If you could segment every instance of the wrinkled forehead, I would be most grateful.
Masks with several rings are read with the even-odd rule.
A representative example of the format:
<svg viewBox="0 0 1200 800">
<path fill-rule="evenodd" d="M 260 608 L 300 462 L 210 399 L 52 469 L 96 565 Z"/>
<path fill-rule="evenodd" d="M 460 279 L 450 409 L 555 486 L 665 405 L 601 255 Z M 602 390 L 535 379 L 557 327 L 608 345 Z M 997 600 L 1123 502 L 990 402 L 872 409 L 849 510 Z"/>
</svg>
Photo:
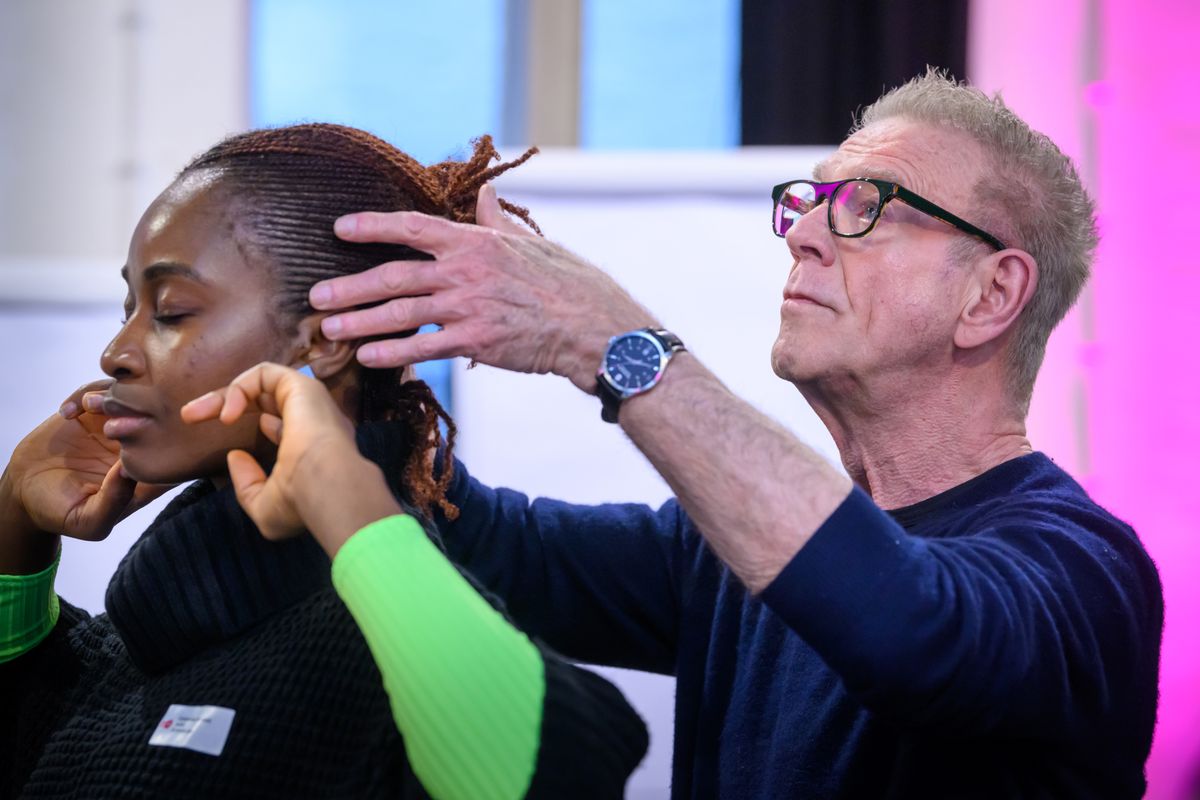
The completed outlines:
<svg viewBox="0 0 1200 800">
<path fill-rule="evenodd" d="M 966 200 L 985 170 L 985 154 L 978 143 L 961 131 L 900 118 L 892 118 L 878 121 L 850 135 L 833 154 L 813 168 L 815 180 L 828 181 L 859 177 L 871 177 L 892 181 L 933 200 Z"/>
</svg>

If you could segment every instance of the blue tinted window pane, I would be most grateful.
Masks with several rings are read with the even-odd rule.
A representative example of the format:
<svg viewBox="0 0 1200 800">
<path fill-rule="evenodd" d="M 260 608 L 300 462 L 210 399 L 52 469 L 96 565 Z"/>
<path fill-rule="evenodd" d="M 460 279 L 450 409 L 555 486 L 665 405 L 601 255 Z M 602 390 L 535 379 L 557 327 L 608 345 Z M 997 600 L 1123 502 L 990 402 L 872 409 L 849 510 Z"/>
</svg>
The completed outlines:
<svg viewBox="0 0 1200 800">
<path fill-rule="evenodd" d="M 504 0 L 440 0 L 436 3 L 404 3 L 387 0 L 255 0 L 251 5 L 251 118 L 256 126 L 308 121 L 338 122 L 369 130 L 426 163 L 462 151 L 470 139 L 483 133 L 498 133 L 503 73 Z"/>
<path fill-rule="evenodd" d="M 504 0 L 441 0 L 437 3 L 402 3 L 384 0 L 252 0 L 251 9 L 250 80 L 252 125 L 280 125 L 303 121 L 337 122 L 371 131 L 425 163 L 467 153 L 469 140 L 483 133 L 499 134 L 503 74 Z M 444 406 L 451 408 L 449 363 L 437 362 L 417 366 L 418 374 L 430 384 Z"/>
<path fill-rule="evenodd" d="M 737 146 L 740 138 L 739 88 L 740 42 L 740 1 L 730 0 L 585 0 L 582 37 L 581 144 L 597 148 L 717 148 Z"/>
<path fill-rule="evenodd" d="M 449 414 L 453 415 L 453 396 L 452 387 L 451 364 L 450 360 L 440 360 L 421 363 L 415 366 L 416 375 L 430 386 L 439 401 Z M 421 333 L 430 332 L 437 329 L 433 326 L 426 326 L 421 329 Z"/>
</svg>

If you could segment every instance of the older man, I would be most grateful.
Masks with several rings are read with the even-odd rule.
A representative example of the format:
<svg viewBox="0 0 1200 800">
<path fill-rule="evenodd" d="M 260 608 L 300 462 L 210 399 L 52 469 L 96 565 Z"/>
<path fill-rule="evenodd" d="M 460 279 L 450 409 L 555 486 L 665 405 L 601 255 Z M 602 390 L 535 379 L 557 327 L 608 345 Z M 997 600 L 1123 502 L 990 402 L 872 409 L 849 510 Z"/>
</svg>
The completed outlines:
<svg viewBox="0 0 1200 800">
<path fill-rule="evenodd" d="M 485 189 L 477 228 L 407 213 L 354 215 L 336 227 L 346 240 L 403 242 L 435 255 L 435 261 L 391 264 L 314 288 L 312 303 L 327 310 L 394 297 L 372 309 L 330 316 L 323 327 L 331 338 L 351 338 L 439 323 L 438 332 L 364 345 L 358 355 L 366 365 L 393 365 L 458 354 L 515 371 L 554 372 L 593 394 L 673 487 L 677 498 L 657 510 L 632 505 L 589 508 L 483 487 L 458 466 L 452 496 L 462 515 L 444 527 L 450 552 L 500 595 L 529 630 L 576 659 L 672 673 L 678 677 L 673 792 L 677 797 L 1140 797 L 1154 723 L 1162 608 L 1158 574 L 1131 529 L 1106 512 L 1025 438 L 1024 418 L 1048 335 L 1074 301 L 1087 277 L 1095 242 L 1093 207 L 1067 158 L 997 100 L 931 73 L 887 94 L 865 111 L 861 125 L 809 179 L 787 181 L 774 189 L 774 224 L 792 259 L 772 361 L 778 375 L 794 384 L 834 435 L 848 477 L 730 392 L 652 316 L 602 273 L 556 245 L 517 232 Z"/>
</svg>

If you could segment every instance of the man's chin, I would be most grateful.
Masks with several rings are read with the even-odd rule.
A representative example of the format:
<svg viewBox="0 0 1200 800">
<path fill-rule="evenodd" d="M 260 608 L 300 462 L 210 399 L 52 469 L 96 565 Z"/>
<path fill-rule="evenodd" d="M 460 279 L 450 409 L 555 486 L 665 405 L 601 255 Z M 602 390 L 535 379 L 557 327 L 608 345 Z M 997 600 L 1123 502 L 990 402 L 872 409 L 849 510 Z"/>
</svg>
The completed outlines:
<svg viewBox="0 0 1200 800">
<path fill-rule="evenodd" d="M 773 371 L 780 378 L 794 384 L 811 378 L 810 370 L 806 370 L 804 364 L 799 363 L 795 355 L 789 352 L 777 342 L 771 353 L 771 363 Z"/>
</svg>

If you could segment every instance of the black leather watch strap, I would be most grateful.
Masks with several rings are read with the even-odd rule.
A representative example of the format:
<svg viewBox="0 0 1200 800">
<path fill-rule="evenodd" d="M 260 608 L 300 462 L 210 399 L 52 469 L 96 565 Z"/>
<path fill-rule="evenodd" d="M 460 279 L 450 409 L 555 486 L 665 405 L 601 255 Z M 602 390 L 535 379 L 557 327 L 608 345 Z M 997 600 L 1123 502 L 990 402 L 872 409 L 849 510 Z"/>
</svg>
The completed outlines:
<svg viewBox="0 0 1200 800">
<path fill-rule="evenodd" d="M 615 389 L 602 373 L 597 376 L 597 394 L 602 404 L 601 415 L 602 420 L 609 423 L 616 423 L 618 419 L 619 409 L 623 398 L 619 395 Z"/>
<path fill-rule="evenodd" d="M 621 403 L 630 396 L 635 396 L 651 389 L 659 382 L 672 355 L 686 349 L 681 339 L 668 330 L 647 327 L 615 336 L 609 341 L 609 349 L 617 340 L 634 333 L 644 333 L 657 340 L 666 354 L 666 360 L 657 380 L 652 384 L 632 394 L 625 395 L 609 381 L 605 371 L 609 351 L 606 347 L 604 360 L 597 374 L 597 392 L 602 404 L 601 418 L 606 422 L 617 423 Z"/>
</svg>

